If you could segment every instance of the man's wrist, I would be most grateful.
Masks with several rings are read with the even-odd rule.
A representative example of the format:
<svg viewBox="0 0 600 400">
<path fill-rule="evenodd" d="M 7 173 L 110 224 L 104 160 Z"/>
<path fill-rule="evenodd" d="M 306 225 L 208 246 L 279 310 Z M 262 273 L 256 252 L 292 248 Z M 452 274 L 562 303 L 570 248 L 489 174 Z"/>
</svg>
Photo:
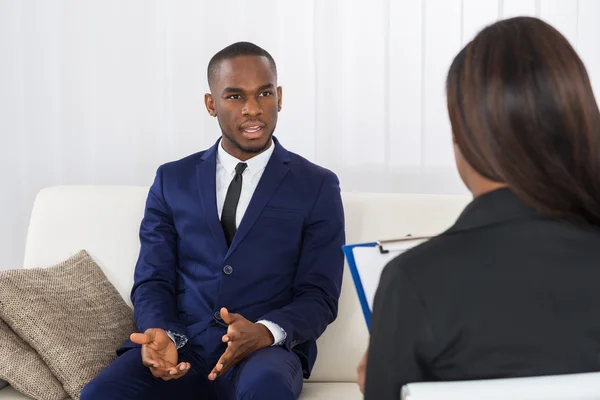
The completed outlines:
<svg viewBox="0 0 600 400">
<path fill-rule="evenodd" d="M 263 339 L 261 342 L 263 346 L 261 347 L 269 347 L 273 345 L 274 343 L 274 338 L 272 333 L 268 328 L 268 327 L 261 323 L 256 323 L 256 324 L 261 332 L 261 336 Z"/>
<path fill-rule="evenodd" d="M 271 321 L 260 319 L 257 323 L 265 326 L 270 334 L 271 344 L 276 346 L 281 345 L 285 342 L 287 335 L 286 331 L 277 324 Z"/>
<path fill-rule="evenodd" d="M 173 342 L 174 343 L 177 350 L 178 350 L 186 345 L 188 341 L 187 337 L 184 335 L 179 334 L 175 332 L 170 331 L 166 331 L 166 332 L 169 337 Z"/>
</svg>

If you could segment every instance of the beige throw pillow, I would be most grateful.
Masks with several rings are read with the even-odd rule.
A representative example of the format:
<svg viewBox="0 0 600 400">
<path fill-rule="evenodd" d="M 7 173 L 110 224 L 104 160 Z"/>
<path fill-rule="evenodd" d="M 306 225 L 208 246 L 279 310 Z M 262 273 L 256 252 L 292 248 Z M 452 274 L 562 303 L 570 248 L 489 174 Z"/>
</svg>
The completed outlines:
<svg viewBox="0 0 600 400">
<path fill-rule="evenodd" d="M 61 400 L 68 397 L 61 384 L 36 352 L 13 332 L 7 324 L 0 320 L 0 379 L 5 380 L 16 390 L 27 396 L 37 400 Z"/>
<path fill-rule="evenodd" d="M 74 399 L 79 399 L 81 389 L 112 361 L 116 358 L 115 350 L 126 341 L 135 328 L 132 311 L 95 262 L 83 250 L 63 262 L 48 268 L 25 269 L 0 272 L 0 317 L 24 340 L 34 348 L 62 384 L 66 392 Z"/>
</svg>

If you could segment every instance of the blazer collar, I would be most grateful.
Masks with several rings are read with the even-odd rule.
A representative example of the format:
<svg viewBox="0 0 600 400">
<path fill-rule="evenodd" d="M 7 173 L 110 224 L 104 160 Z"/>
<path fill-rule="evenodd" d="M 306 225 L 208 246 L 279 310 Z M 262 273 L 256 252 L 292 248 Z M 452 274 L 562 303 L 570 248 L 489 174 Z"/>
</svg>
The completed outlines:
<svg viewBox="0 0 600 400">
<path fill-rule="evenodd" d="M 289 171 L 290 153 L 273 137 L 274 149 L 247 209 L 241 221 L 237 231 L 228 249 L 218 216 L 216 202 L 216 167 L 218 147 L 220 143 L 220 139 L 210 148 L 205 151 L 197 167 L 198 185 L 200 196 L 201 204 L 207 217 L 207 222 L 217 243 L 228 256 L 234 251 L 250 230 L 258 218 L 283 179 Z"/>
<path fill-rule="evenodd" d="M 235 169 L 238 163 L 244 162 L 247 166 L 244 172 L 244 176 L 249 176 L 251 177 L 261 172 L 265 169 L 268 162 L 276 146 L 275 142 L 271 141 L 269 148 L 261 153 L 245 161 L 242 161 L 236 158 L 225 151 L 222 145 L 222 140 L 217 147 L 217 163 L 221 164 L 229 176 L 234 177 Z"/>
<path fill-rule="evenodd" d="M 290 154 L 286 149 L 281 146 L 277 139 L 273 137 L 275 147 L 272 155 L 269 160 L 252 198 L 244 215 L 227 253 L 226 258 L 233 252 L 248 233 L 279 186 L 289 171 Z"/>
<path fill-rule="evenodd" d="M 273 154 L 269 161 L 269 165 L 271 158 L 277 158 L 280 162 L 284 163 L 288 163 L 290 160 L 290 155 L 288 151 L 284 148 L 281 145 L 277 138 L 274 136 L 272 137 L 273 143 L 272 147 L 274 147 Z M 201 158 L 202 161 L 212 160 L 216 160 L 218 149 L 219 144 L 220 146 L 221 138 L 219 138 L 211 147 L 204 152 Z"/>
<path fill-rule="evenodd" d="M 540 213 L 522 201 L 508 188 L 502 188 L 482 195 L 474 199 L 463 211 L 452 228 L 448 232 L 454 232 L 473 229 L 505 222 L 518 219 L 536 217 L 542 217 Z"/>
</svg>

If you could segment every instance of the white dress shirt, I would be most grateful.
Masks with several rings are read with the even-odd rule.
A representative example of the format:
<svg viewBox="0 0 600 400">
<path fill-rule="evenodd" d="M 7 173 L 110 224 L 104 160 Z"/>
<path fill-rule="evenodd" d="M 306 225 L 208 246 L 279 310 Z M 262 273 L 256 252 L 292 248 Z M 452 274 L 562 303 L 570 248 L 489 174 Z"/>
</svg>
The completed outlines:
<svg viewBox="0 0 600 400">
<path fill-rule="evenodd" d="M 273 141 L 271 146 L 263 152 L 245 161 L 247 165 L 246 169 L 242 172 L 242 188 L 236 212 L 236 228 L 239 226 L 270 158 L 274 150 L 275 144 Z M 216 197 L 219 220 L 221 217 L 227 192 L 230 184 L 235 174 L 235 168 L 238 163 L 242 162 L 225 151 L 219 143 L 217 154 L 216 177 Z"/>
<path fill-rule="evenodd" d="M 276 144 L 272 140 L 270 148 L 244 162 L 248 165 L 242 174 L 242 188 L 236 212 L 236 228 L 239 226 L 270 158 L 273 153 Z M 218 147 L 217 155 L 216 176 L 216 197 L 219 220 L 221 216 L 227 192 L 230 184 L 235 174 L 235 168 L 237 164 L 244 161 L 239 160 L 228 153 L 222 148 L 222 141 Z M 274 345 L 281 345 L 284 341 L 287 335 L 285 331 L 278 325 L 270 321 L 264 320 L 256 321 L 266 326 L 274 337 Z"/>
</svg>

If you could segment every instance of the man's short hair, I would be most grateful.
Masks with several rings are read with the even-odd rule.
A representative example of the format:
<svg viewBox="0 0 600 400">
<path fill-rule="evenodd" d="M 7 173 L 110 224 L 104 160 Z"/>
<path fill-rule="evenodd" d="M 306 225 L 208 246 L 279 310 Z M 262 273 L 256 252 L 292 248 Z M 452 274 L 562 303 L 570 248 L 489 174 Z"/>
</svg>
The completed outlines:
<svg viewBox="0 0 600 400">
<path fill-rule="evenodd" d="M 225 60 L 241 56 L 253 56 L 266 57 L 270 64 L 273 73 L 277 76 L 276 64 L 272 56 L 267 51 L 252 43 L 248 42 L 237 42 L 226 47 L 215 54 L 211 59 L 208 65 L 207 72 L 207 77 L 209 85 L 214 77 L 218 72 L 221 62 Z"/>
</svg>

